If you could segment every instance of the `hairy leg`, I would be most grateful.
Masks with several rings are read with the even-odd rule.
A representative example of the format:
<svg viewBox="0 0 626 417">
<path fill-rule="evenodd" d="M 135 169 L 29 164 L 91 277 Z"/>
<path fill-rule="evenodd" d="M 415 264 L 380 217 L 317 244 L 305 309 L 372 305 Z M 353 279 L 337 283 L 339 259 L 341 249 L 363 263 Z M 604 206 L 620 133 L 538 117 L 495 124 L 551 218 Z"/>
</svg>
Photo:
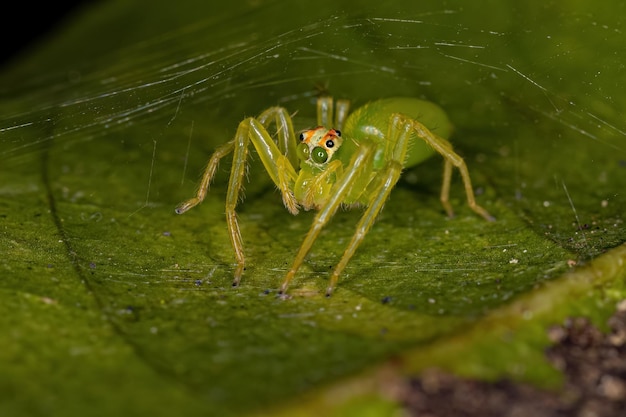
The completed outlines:
<svg viewBox="0 0 626 417">
<path fill-rule="evenodd" d="M 283 108 L 271 108 L 262 113 L 262 122 L 254 118 L 245 119 L 239 125 L 234 139 L 218 148 L 210 159 L 205 170 L 195 196 L 177 206 L 176 213 L 181 214 L 202 202 L 207 194 L 209 185 L 216 172 L 220 159 L 233 152 L 233 157 L 226 200 L 226 221 L 237 264 L 234 275 L 233 286 L 238 285 L 245 267 L 245 259 L 241 235 L 236 213 L 236 207 L 240 199 L 240 192 L 242 188 L 246 169 L 248 149 L 250 142 L 252 142 L 268 174 L 281 191 L 285 205 L 292 214 L 297 213 L 297 203 L 293 195 L 293 187 L 297 174 L 294 167 L 288 158 L 289 148 L 295 148 L 295 139 L 291 125 L 291 119 Z M 274 121 L 277 125 L 279 142 L 278 146 L 266 129 Z"/>
<path fill-rule="evenodd" d="M 475 212 L 484 218 L 489 221 L 496 220 L 484 208 L 477 204 L 475 198 L 470 176 L 467 167 L 463 158 L 454 151 L 452 145 L 446 140 L 434 134 L 422 124 L 414 120 L 407 120 L 411 125 L 413 130 L 417 136 L 425 141 L 445 159 L 444 172 L 444 181 L 442 186 L 441 199 L 443 205 L 448 214 L 452 214 L 452 210 L 448 200 L 450 186 L 452 166 L 456 167 L 460 172 L 463 182 L 469 207 Z"/>
<path fill-rule="evenodd" d="M 362 169 L 370 164 L 372 155 L 370 147 L 363 145 L 353 157 L 350 163 L 350 168 L 344 171 L 344 175 L 340 177 L 334 185 L 330 196 L 318 212 L 311 227 L 308 232 L 295 258 L 293 263 L 282 284 L 279 291 L 281 294 L 285 292 L 290 282 L 295 275 L 322 229 L 329 221 L 341 205 L 352 186 L 354 182 L 362 172 Z"/>
<path fill-rule="evenodd" d="M 294 169 L 296 169 L 299 163 L 296 151 L 297 144 L 292 122 L 291 117 L 285 108 L 281 107 L 271 107 L 259 115 L 256 119 L 268 130 L 272 122 L 275 124 L 276 128 L 277 144 L 281 154 L 285 156 L 289 161 Z"/>
<path fill-rule="evenodd" d="M 196 196 L 183 202 L 176 207 L 175 211 L 178 215 L 184 213 L 195 206 L 199 204 L 203 201 L 207 194 L 210 183 L 214 176 L 220 160 L 233 151 L 236 142 L 233 140 L 221 146 L 214 152 L 207 165 L 196 193 Z"/>
<path fill-rule="evenodd" d="M 325 294 L 330 296 L 341 274 L 377 218 L 392 190 L 400 177 L 408 148 L 411 126 L 398 117 L 394 117 L 391 121 L 387 135 L 389 142 L 392 146 L 388 148 L 388 161 L 385 166 L 374 178 L 370 184 L 367 208 L 356 227 L 356 231 L 348 245 L 340 261 L 335 267 Z"/>
</svg>

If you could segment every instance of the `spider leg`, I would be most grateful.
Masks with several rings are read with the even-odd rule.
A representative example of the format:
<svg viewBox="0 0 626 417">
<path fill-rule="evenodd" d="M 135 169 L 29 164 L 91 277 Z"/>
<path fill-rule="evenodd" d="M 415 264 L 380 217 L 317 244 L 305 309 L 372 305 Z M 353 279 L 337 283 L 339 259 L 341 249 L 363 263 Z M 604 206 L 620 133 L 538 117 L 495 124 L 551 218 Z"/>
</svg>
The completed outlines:
<svg viewBox="0 0 626 417">
<path fill-rule="evenodd" d="M 293 194 L 293 187 L 297 174 L 294 167 L 288 158 L 291 146 L 295 149 L 295 138 L 290 118 L 283 108 L 271 108 L 261 114 L 263 122 L 253 118 L 244 119 L 239 125 L 234 139 L 218 148 L 210 159 L 206 167 L 195 197 L 180 204 L 176 209 L 176 213 L 181 214 L 202 202 L 208 191 L 209 184 L 214 176 L 220 160 L 228 154 L 233 153 L 233 157 L 227 192 L 225 213 L 227 225 L 237 264 L 234 275 L 233 286 L 238 286 L 244 270 L 245 260 L 241 235 L 235 210 L 238 203 L 246 168 L 248 149 L 250 142 L 252 142 L 269 176 L 281 191 L 285 205 L 292 214 L 296 214 L 298 210 L 297 203 Z M 276 144 L 267 131 L 267 127 L 272 121 L 276 122 L 279 137 L 280 147 Z"/>
<path fill-rule="evenodd" d="M 335 129 L 342 130 L 344 123 L 347 118 L 349 114 L 350 104 L 350 100 L 337 100 L 335 108 L 335 121 L 333 126 Z"/>
<path fill-rule="evenodd" d="M 452 170 L 453 166 L 449 159 L 444 159 L 444 165 L 443 178 L 440 196 L 440 200 L 446 212 L 449 217 L 454 217 L 454 212 L 451 205 L 449 201 L 449 197 L 450 187 L 452 176 Z"/>
<path fill-rule="evenodd" d="M 299 211 L 299 206 L 292 190 L 295 172 L 292 167 L 289 160 L 281 154 L 276 161 L 277 173 L 277 186 L 281 192 L 283 203 L 291 215 L 297 215 Z"/>
<path fill-rule="evenodd" d="M 264 163 L 269 172 L 267 162 L 274 161 L 278 172 L 283 173 L 283 178 L 278 178 L 278 175 L 270 175 L 283 194 L 283 200 L 285 201 L 284 194 L 288 192 L 289 179 L 295 178 L 298 164 L 296 152 L 296 140 L 291 119 L 286 109 L 279 107 L 271 107 L 263 112 L 257 119 L 261 124 L 263 128 L 256 127 L 256 131 L 263 130 L 267 134 L 257 133 L 256 137 L 259 138 L 257 149 L 260 153 L 271 154 L 270 157 L 265 158 Z M 209 186 L 214 176 L 221 159 L 232 152 L 235 146 L 235 140 L 232 140 L 216 149 L 205 169 L 195 197 L 187 200 L 177 206 L 174 212 L 181 214 L 201 203 L 207 195 Z M 278 139 L 278 148 L 270 146 L 272 141 L 267 131 L 271 122 L 275 122 Z M 289 161 L 291 169 L 284 164 L 278 167 L 281 153 Z M 288 209 L 292 206 L 295 199 L 287 197 L 290 202 Z M 246 119 L 240 125 L 247 122 L 252 119 Z"/>
<path fill-rule="evenodd" d="M 247 158 L 251 124 L 252 119 L 245 119 L 238 127 L 234 140 L 235 146 L 228 185 L 225 210 L 227 225 L 237 264 L 234 274 L 233 286 L 238 286 L 245 267 L 245 259 L 242 239 L 235 209 L 239 201 L 239 193 L 242 187 L 243 179 L 246 169 L 246 160 Z"/>
<path fill-rule="evenodd" d="M 349 169 L 344 171 L 344 175 L 340 177 L 334 185 L 329 198 L 320 209 L 315 217 L 313 223 L 300 247 L 292 265 L 285 278 L 280 288 L 279 293 L 284 295 L 290 282 L 295 275 L 322 229 L 329 221 L 341 205 L 345 198 L 351 190 L 354 183 L 362 172 L 363 167 L 368 166 L 372 157 L 371 147 L 362 144 L 351 160 L 349 165 Z"/>
<path fill-rule="evenodd" d="M 294 215 L 298 213 L 298 207 L 297 202 L 293 194 L 293 188 L 297 175 L 296 170 L 286 155 L 282 154 L 280 149 L 272 139 L 264 125 L 255 118 L 250 118 L 245 121 L 249 127 L 249 136 L 267 172 L 272 180 L 281 192 L 283 202 L 287 209 Z M 295 150 L 295 137 L 290 141 L 293 141 Z"/>
<path fill-rule="evenodd" d="M 315 207 L 316 192 L 324 187 L 324 184 L 329 184 L 329 179 L 334 175 L 336 179 L 341 176 L 343 172 L 343 165 L 340 160 L 333 160 L 326 166 L 325 170 L 316 176 L 311 182 L 310 186 L 309 186 L 302 202 L 302 206 L 306 209 Z"/>
<path fill-rule="evenodd" d="M 465 162 L 462 157 L 455 152 L 450 142 L 434 134 L 422 124 L 414 120 L 408 120 L 402 116 L 397 116 L 398 117 L 404 118 L 406 123 L 410 125 L 417 136 L 426 142 L 445 159 L 444 168 L 443 181 L 440 199 L 448 215 L 452 216 L 453 212 L 449 200 L 449 195 L 452 166 L 456 167 L 460 172 L 464 185 L 468 206 L 475 212 L 490 222 L 496 219 L 476 202 L 470 176 Z"/>
<path fill-rule="evenodd" d="M 297 212 L 297 208 L 291 187 L 296 177 L 296 173 L 293 167 L 279 149 L 261 122 L 254 118 L 249 118 L 240 123 L 234 140 L 235 146 L 226 200 L 226 220 L 237 263 L 234 275 L 233 286 L 237 286 L 243 274 L 245 263 L 242 240 L 235 210 L 239 200 L 239 194 L 242 187 L 246 164 L 249 142 L 252 142 L 264 166 L 270 177 L 281 190 L 286 206 Z"/>
<path fill-rule="evenodd" d="M 317 98 L 317 122 L 318 126 L 323 126 L 329 128 L 334 128 L 339 130 L 343 129 L 343 125 L 348 115 L 350 106 L 349 100 L 338 100 L 335 104 L 332 99 L 334 98 L 327 96 Z"/>
<path fill-rule="evenodd" d="M 331 127 L 331 123 L 333 119 L 334 106 L 333 103 L 333 98 L 329 96 L 325 96 L 317 98 L 317 125 L 320 126 Z"/>
<path fill-rule="evenodd" d="M 285 108 L 281 107 L 271 107 L 260 114 L 257 119 L 267 130 L 272 121 L 276 126 L 277 142 L 280 153 L 284 155 L 289 161 L 294 169 L 298 167 L 299 163 L 296 151 L 296 147 L 297 145 L 292 122 L 291 117 Z"/>
<path fill-rule="evenodd" d="M 403 162 L 407 153 L 410 135 L 410 125 L 404 124 L 400 125 L 399 120 L 394 119 L 390 125 L 388 135 L 393 146 L 389 153 L 390 159 L 383 169 L 379 171 L 370 184 L 374 186 L 373 191 L 370 193 L 371 197 L 368 201 L 367 209 L 365 211 L 356 227 L 356 231 L 345 250 L 340 262 L 335 267 L 326 291 L 326 296 L 330 296 L 338 281 L 340 275 L 343 271 L 354 254 L 356 250 L 374 223 L 378 215 L 382 209 L 391 192 L 401 175 L 403 167 Z"/>
<path fill-rule="evenodd" d="M 195 206 L 199 204 L 203 201 L 207 194 L 210 183 L 214 176 L 220 160 L 234 150 L 235 141 L 233 140 L 221 146 L 214 152 L 207 165 L 204 172 L 199 186 L 196 193 L 196 196 L 183 202 L 176 207 L 175 211 L 178 215 L 184 213 Z"/>
<path fill-rule="evenodd" d="M 379 183 L 375 190 L 366 210 L 362 216 L 356 228 L 356 231 L 348 245 L 340 261 L 335 267 L 326 291 L 326 296 L 330 296 L 338 281 L 339 277 L 354 254 L 357 248 L 361 243 L 375 221 L 390 193 L 400 177 L 402 170 L 402 165 L 396 161 L 389 162 L 384 170 L 380 171 L 374 180 Z"/>
</svg>

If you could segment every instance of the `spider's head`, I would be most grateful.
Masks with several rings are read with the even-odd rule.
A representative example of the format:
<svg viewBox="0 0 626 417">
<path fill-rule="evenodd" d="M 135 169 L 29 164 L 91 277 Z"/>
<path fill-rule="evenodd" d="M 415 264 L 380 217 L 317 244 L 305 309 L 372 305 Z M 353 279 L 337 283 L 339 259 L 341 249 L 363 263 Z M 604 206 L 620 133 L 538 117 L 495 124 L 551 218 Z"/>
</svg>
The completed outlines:
<svg viewBox="0 0 626 417">
<path fill-rule="evenodd" d="M 333 155 L 340 147 L 343 141 L 340 130 L 330 129 L 320 126 L 313 129 L 307 130 L 302 132 L 299 137 L 301 143 L 297 146 L 297 155 L 301 160 L 313 165 L 320 166 L 326 164 L 331 160 Z"/>
</svg>

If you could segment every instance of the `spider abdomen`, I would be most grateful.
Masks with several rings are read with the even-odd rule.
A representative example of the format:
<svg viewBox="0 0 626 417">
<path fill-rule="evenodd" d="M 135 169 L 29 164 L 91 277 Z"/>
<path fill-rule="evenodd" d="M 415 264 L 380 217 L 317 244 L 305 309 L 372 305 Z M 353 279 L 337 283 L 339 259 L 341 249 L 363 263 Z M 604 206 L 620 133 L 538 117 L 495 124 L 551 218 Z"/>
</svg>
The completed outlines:
<svg viewBox="0 0 626 417">
<path fill-rule="evenodd" d="M 453 131 L 453 127 L 445 112 L 437 105 L 428 101 L 406 97 L 396 97 L 372 101 L 354 110 L 346 120 L 344 128 L 344 138 L 352 139 L 352 143 L 344 143 L 343 155 L 352 155 L 355 148 L 362 141 L 374 142 L 383 149 L 376 154 L 382 154 L 387 144 L 390 125 L 393 115 L 402 115 L 408 120 L 415 120 L 422 124 L 433 133 L 447 140 Z M 435 151 L 424 142 L 413 140 L 407 154 L 406 167 L 416 165 L 433 155 Z M 374 157 L 374 166 L 381 169 L 383 161 Z"/>
</svg>

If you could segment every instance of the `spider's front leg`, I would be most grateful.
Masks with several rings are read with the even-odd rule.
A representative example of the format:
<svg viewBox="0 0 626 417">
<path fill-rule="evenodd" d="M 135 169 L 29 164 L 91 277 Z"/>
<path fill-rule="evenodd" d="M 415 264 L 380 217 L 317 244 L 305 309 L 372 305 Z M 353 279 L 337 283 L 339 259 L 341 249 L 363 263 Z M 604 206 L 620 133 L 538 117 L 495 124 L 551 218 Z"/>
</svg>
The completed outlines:
<svg viewBox="0 0 626 417">
<path fill-rule="evenodd" d="M 230 238 L 234 250 L 237 263 L 234 274 L 233 286 L 238 286 L 245 267 L 245 258 L 240 230 L 237 219 L 236 210 L 245 174 L 249 144 L 252 142 L 268 174 L 281 191 L 286 206 L 292 213 L 297 211 L 297 205 L 293 196 L 293 185 L 297 175 L 294 166 L 290 160 L 291 156 L 295 157 L 295 139 L 290 118 L 284 109 L 277 107 L 266 110 L 258 117 L 262 120 L 250 118 L 244 120 L 239 125 L 234 139 L 216 150 L 206 168 L 199 187 L 196 196 L 180 204 L 176 209 L 177 214 L 182 214 L 201 202 L 206 196 L 210 182 L 215 174 L 219 161 L 225 156 L 232 152 L 233 158 L 228 185 L 225 214 Z M 268 132 L 266 127 L 272 122 L 276 122 L 279 140 L 279 146 L 275 143 Z"/>
<path fill-rule="evenodd" d="M 279 294 L 284 294 L 295 275 L 322 229 L 327 224 L 344 201 L 356 181 L 362 173 L 362 168 L 371 164 L 372 152 L 372 147 L 366 144 L 362 144 L 355 155 L 350 160 L 349 167 L 345 169 L 332 188 L 329 196 L 316 215 L 312 225 L 303 241 L 291 267 L 286 276 L 279 290 Z"/>
<path fill-rule="evenodd" d="M 403 162 L 406 158 L 410 135 L 410 126 L 400 123 L 399 120 L 393 119 L 390 124 L 387 134 L 389 148 L 386 152 L 387 163 L 373 178 L 367 188 L 365 196 L 367 200 L 367 207 L 356 227 L 356 231 L 345 250 L 340 262 L 335 267 L 326 291 L 326 296 L 330 296 L 338 281 L 339 277 L 372 226 L 401 175 L 403 167 Z M 362 170 L 369 169 L 367 165 Z"/>
</svg>

